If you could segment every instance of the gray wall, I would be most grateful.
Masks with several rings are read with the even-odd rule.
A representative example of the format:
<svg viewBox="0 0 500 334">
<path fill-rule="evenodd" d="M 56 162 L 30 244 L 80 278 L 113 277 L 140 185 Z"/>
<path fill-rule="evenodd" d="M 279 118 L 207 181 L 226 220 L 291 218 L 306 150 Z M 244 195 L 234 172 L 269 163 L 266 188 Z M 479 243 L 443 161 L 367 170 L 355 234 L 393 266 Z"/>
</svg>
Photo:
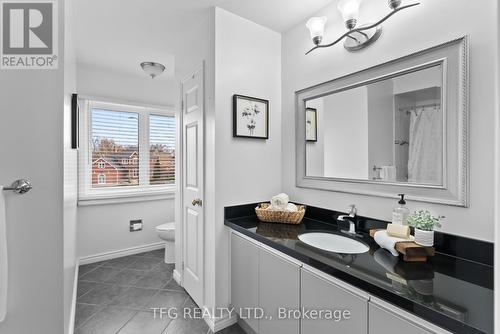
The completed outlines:
<svg viewBox="0 0 500 334">
<path fill-rule="evenodd" d="M 495 203 L 500 203 L 500 96 L 496 93 L 496 101 L 495 126 L 496 132 L 495 141 L 496 145 L 495 174 Z M 495 251 L 495 268 L 497 268 L 495 272 L 495 286 L 500 287 L 500 247 L 497 245 L 500 240 L 500 205 L 495 205 L 495 224 L 496 222 L 495 239 L 496 244 Z M 500 319 L 500 289 L 496 288 L 495 291 L 495 319 Z M 499 84 L 500 76 L 500 45 L 497 45 L 497 48 L 495 58 L 497 60 L 496 83 Z M 496 14 L 497 15 L 496 28 L 497 33 L 500 34 L 500 25 L 499 21 L 500 17 L 500 7 L 498 4 Z M 496 333 L 500 332 L 500 321 L 495 321 L 495 331 Z"/>
<path fill-rule="evenodd" d="M 78 227 L 77 231 L 78 241 L 77 255 L 81 258 L 89 257 L 130 248 L 143 246 L 161 242 L 155 230 L 155 226 L 175 220 L 175 199 L 164 199 L 151 201 L 83 206 L 78 206 Z M 77 66 L 77 88 L 79 94 L 97 98 L 103 98 L 107 100 L 135 104 L 143 104 L 163 106 L 169 109 L 174 109 L 179 95 L 179 88 L 177 80 L 157 78 L 153 80 L 139 71 L 137 75 L 133 75 L 111 71 L 86 64 L 79 64 Z M 129 220 L 142 219 L 144 224 L 143 231 L 130 233 L 129 228 Z"/>
<path fill-rule="evenodd" d="M 367 179 L 368 175 L 368 151 L 369 147 L 368 134 L 368 115 L 367 90 L 364 86 L 323 97 L 324 103 L 323 127 L 325 144 L 324 145 L 324 170 L 325 176 L 334 177 Z"/>
<path fill-rule="evenodd" d="M 86 206 L 78 206 L 78 257 L 82 258 L 96 256 L 105 253 L 123 250 L 130 248 L 145 246 L 161 242 L 155 229 L 156 226 L 167 222 L 173 222 L 175 213 L 173 199 L 165 199 L 161 200 Z M 129 220 L 143 219 L 143 230 L 138 232 L 129 232 Z"/>
<path fill-rule="evenodd" d="M 184 78 L 199 68 L 204 62 L 205 70 L 204 90 L 205 124 L 204 132 L 205 138 L 205 196 L 203 201 L 205 220 L 204 240 L 205 244 L 204 261 L 204 284 L 205 288 L 204 305 L 211 306 L 215 305 L 215 203 L 215 103 L 214 99 L 215 89 L 215 8 L 204 11 L 203 19 L 199 21 L 197 25 L 191 27 L 185 33 L 183 46 L 178 53 L 183 55 L 184 72 L 176 73 L 180 78 Z M 176 197 L 175 202 L 176 230 L 175 234 L 176 240 L 182 240 L 182 231 L 180 224 L 180 215 L 182 208 L 181 198 Z M 181 256 L 176 256 L 176 274 L 181 274 Z M 176 242 L 176 254 L 182 254 L 182 242 Z M 182 125 L 178 124 L 177 130 L 181 129 Z M 178 176 L 181 172 L 178 168 L 176 172 Z M 178 94 L 180 102 L 180 88 Z M 178 190 L 181 184 L 177 184 Z"/>
<path fill-rule="evenodd" d="M 91 95 L 95 97 L 102 97 L 110 99 L 115 99 L 126 102 L 139 103 L 162 106 L 175 107 L 179 94 L 178 80 L 172 78 L 159 76 L 153 80 L 138 68 L 136 76 L 128 73 L 123 73 L 89 64 L 78 63 L 77 72 L 77 82 L 79 94 Z"/>
<path fill-rule="evenodd" d="M 214 133 L 205 135 L 210 141 L 215 138 L 215 193 L 213 198 L 207 198 L 207 202 L 215 197 L 215 207 L 214 216 L 207 215 L 206 220 L 214 222 L 215 243 L 211 245 L 215 250 L 216 305 L 224 307 L 229 304 L 229 238 L 227 229 L 223 224 L 223 206 L 267 200 L 281 191 L 281 123 L 282 119 L 281 96 L 281 37 L 278 33 L 222 9 L 215 8 L 215 114 Z M 269 140 L 264 140 L 232 137 L 232 94 L 249 95 L 269 100 Z"/>
<path fill-rule="evenodd" d="M 304 52 L 311 47 L 310 37 L 302 22 L 283 35 L 282 55 L 283 75 L 283 181 L 284 189 L 295 200 L 314 205 L 344 211 L 349 204 L 357 203 L 360 215 L 389 220 L 396 201 L 390 199 L 295 188 L 294 91 L 338 77 L 466 35 L 470 35 L 470 138 L 470 208 L 464 208 L 413 202 L 408 203 L 411 210 L 427 208 L 438 214 L 446 216 L 441 230 L 450 233 L 490 241 L 494 240 L 494 207 L 499 204 L 494 199 L 494 145 L 495 131 L 494 122 L 498 86 L 496 80 L 498 33 L 497 28 L 497 1 L 486 1 L 480 6 L 466 0 L 443 0 L 439 1 L 427 1 L 420 6 L 396 15 L 385 23 L 383 36 L 373 45 L 359 53 L 349 53 L 340 45 L 327 49 L 318 50 L 304 57 Z M 330 17 L 325 34 L 328 41 L 342 32 L 342 23 L 334 20 L 340 16 L 333 3 L 316 14 Z M 372 21 L 388 11 L 382 2 L 364 2 L 361 8 L 360 22 Z M 422 25 L 421 22 L 439 22 L 443 29 L 436 29 L 434 24 Z M 472 20 L 479 16 L 481 20 Z M 484 34 L 485 29 L 491 33 Z"/>
<path fill-rule="evenodd" d="M 34 186 L 33 190 L 22 196 L 7 194 L 7 220 L 8 258 L 9 264 L 8 311 L 5 321 L 0 324 L 0 334 L 45 333 L 62 333 L 64 320 L 63 299 L 64 283 L 63 274 L 63 139 L 64 45 L 63 41 L 64 17 L 63 1 L 57 1 L 59 17 L 59 68 L 55 70 L 0 70 L 0 172 L 1 185 L 22 177 L 29 178 Z"/>
<path fill-rule="evenodd" d="M 75 290 L 75 272 L 77 261 L 77 152 L 78 151 L 71 149 L 71 95 L 76 92 L 76 60 L 74 40 L 74 0 L 67 0 L 65 3 L 65 37 L 64 90 L 64 136 L 63 141 L 64 153 L 64 185 L 63 198 L 64 202 L 63 231 L 64 244 L 63 246 L 64 280 L 64 325 L 65 333 L 72 333 L 74 325 L 73 321 L 75 308 L 73 304 Z"/>
<path fill-rule="evenodd" d="M 316 109 L 317 123 L 317 142 L 306 142 L 306 174 L 313 176 L 320 176 L 324 175 L 324 160 L 325 138 L 324 134 L 325 130 L 324 114 L 325 116 L 324 104 L 324 100 L 322 97 L 317 99 L 309 100 L 306 106 L 312 108 Z"/>
<path fill-rule="evenodd" d="M 385 80 L 367 86 L 368 96 L 368 167 L 368 175 L 372 176 L 373 171 L 372 168 L 375 164 L 377 167 L 394 165 L 393 159 L 394 137 L 394 105 L 393 84 L 392 80 Z"/>
</svg>

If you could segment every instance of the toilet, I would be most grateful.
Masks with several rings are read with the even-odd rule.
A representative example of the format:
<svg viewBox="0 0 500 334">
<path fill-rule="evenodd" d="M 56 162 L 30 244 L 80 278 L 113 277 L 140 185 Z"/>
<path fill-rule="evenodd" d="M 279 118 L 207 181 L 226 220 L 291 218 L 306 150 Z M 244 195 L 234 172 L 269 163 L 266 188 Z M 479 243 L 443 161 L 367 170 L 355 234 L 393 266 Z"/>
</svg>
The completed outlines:
<svg viewBox="0 0 500 334">
<path fill-rule="evenodd" d="M 175 263 L 175 222 L 170 222 L 172 223 L 167 223 L 156 226 L 156 230 L 160 239 L 165 240 L 165 252 L 164 263 Z"/>
</svg>

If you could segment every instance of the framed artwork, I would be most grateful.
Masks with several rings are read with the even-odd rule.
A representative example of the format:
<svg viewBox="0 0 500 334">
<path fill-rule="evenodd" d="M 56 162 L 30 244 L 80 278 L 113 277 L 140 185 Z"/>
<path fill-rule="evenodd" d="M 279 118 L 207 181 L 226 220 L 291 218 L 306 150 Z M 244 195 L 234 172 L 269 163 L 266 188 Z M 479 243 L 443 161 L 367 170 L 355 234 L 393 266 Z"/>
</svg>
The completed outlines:
<svg viewBox="0 0 500 334">
<path fill-rule="evenodd" d="M 233 137 L 255 138 L 260 139 L 269 139 L 269 101 L 267 100 L 235 94 L 233 97 Z"/>
<path fill-rule="evenodd" d="M 317 142 L 317 110 L 314 108 L 306 108 L 306 141 L 309 142 Z"/>
</svg>

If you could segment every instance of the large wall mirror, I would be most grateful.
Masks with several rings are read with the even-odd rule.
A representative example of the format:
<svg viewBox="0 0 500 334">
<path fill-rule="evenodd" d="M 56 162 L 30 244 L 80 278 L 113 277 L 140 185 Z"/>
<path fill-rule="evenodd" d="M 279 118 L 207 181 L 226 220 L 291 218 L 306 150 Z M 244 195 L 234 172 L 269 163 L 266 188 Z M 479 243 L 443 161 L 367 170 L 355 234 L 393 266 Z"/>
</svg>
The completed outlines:
<svg viewBox="0 0 500 334">
<path fill-rule="evenodd" d="M 467 40 L 465 37 L 375 67 L 296 92 L 297 103 L 296 126 L 297 146 L 297 186 L 320 189 L 390 197 L 395 197 L 398 192 L 405 192 L 411 199 L 454 205 L 467 206 L 468 143 L 467 128 L 468 111 L 467 100 Z"/>
</svg>

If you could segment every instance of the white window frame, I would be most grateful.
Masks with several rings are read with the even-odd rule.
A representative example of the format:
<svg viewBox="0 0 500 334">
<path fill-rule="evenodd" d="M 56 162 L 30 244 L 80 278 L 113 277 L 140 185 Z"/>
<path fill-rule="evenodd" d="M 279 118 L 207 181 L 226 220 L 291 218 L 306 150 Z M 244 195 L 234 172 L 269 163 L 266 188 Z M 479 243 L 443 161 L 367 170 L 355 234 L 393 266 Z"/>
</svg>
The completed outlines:
<svg viewBox="0 0 500 334">
<path fill-rule="evenodd" d="M 177 119 L 175 111 L 160 107 L 135 105 L 98 100 L 89 98 L 79 100 L 80 110 L 80 147 L 78 153 L 78 180 L 79 187 L 78 196 L 78 205 L 89 205 L 122 202 L 140 201 L 167 198 L 173 198 L 176 190 L 177 174 L 175 183 L 167 185 L 149 185 L 149 164 L 150 152 L 149 121 L 150 115 L 172 116 Z M 139 125 L 139 185 L 135 186 L 120 186 L 112 187 L 92 188 L 92 157 L 90 153 L 91 137 L 91 112 L 92 108 L 98 108 L 113 111 L 133 112 L 138 114 Z M 179 159 L 176 151 L 176 164 Z"/>
</svg>

